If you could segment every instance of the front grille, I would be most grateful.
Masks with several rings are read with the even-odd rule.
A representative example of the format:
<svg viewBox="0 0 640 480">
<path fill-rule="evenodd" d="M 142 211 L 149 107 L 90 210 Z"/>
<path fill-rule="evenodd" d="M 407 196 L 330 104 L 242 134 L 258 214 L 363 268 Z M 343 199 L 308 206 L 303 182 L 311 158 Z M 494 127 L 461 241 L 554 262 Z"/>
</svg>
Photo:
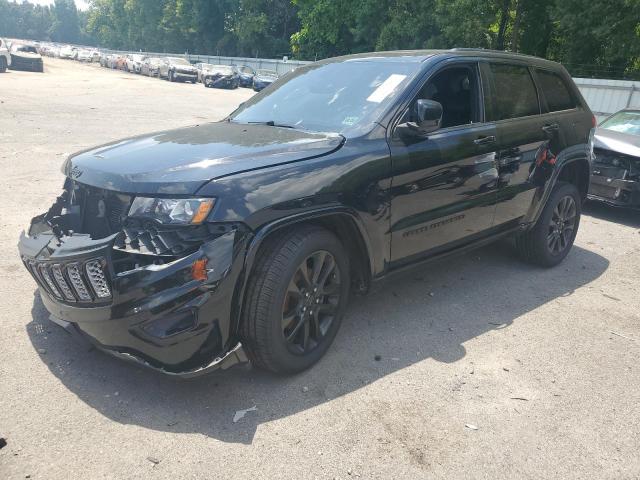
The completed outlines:
<svg viewBox="0 0 640 480">
<path fill-rule="evenodd" d="M 23 258 L 25 265 L 41 288 L 58 300 L 73 303 L 79 302 L 84 303 L 103 302 L 111 298 L 111 290 L 104 269 L 106 263 L 103 258 L 92 259 L 86 262 L 59 263 L 39 262 Z"/>
</svg>

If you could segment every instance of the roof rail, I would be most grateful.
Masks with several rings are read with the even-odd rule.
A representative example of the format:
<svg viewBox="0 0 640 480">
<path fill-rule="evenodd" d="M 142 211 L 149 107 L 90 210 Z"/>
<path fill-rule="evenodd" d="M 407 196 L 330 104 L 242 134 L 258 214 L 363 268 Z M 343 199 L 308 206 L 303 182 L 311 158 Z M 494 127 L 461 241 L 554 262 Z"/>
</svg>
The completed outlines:
<svg viewBox="0 0 640 480">
<path fill-rule="evenodd" d="M 525 57 L 536 58 L 540 58 L 534 56 L 517 52 L 512 52 L 508 51 L 491 49 L 487 49 L 480 47 L 457 47 L 449 50 L 452 51 L 468 51 L 472 52 L 474 51 L 478 52 L 491 53 L 495 53 L 509 55 L 515 55 Z"/>
</svg>

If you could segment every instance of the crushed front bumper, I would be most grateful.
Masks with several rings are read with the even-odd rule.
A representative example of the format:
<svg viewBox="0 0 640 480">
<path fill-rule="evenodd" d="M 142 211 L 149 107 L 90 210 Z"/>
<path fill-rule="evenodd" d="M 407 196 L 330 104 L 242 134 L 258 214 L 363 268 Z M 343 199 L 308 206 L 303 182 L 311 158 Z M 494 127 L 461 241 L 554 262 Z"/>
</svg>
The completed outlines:
<svg viewBox="0 0 640 480">
<path fill-rule="evenodd" d="M 589 199 L 603 202 L 613 206 L 640 209 L 640 182 L 632 180 L 626 180 L 613 178 L 597 175 L 592 175 L 588 195 Z"/>
<path fill-rule="evenodd" d="M 78 234 L 57 238 L 51 231 L 30 235 L 21 233 L 19 249 L 23 262 L 38 284 L 43 304 L 57 323 L 80 334 L 101 349 L 115 356 L 141 364 L 171 375 L 190 377 L 245 361 L 245 356 L 235 334 L 236 328 L 232 321 L 235 313 L 236 286 L 243 270 L 247 233 L 234 230 L 203 244 L 196 252 L 171 262 L 160 265 L 153 264 L 118 273 L 114 271 L 112 258 L 115 236 L 93 241 L 88 235 Z M 196 280 L 191 270 L 198 259 L 206 261 L 206 279 Z"/>
</svg>

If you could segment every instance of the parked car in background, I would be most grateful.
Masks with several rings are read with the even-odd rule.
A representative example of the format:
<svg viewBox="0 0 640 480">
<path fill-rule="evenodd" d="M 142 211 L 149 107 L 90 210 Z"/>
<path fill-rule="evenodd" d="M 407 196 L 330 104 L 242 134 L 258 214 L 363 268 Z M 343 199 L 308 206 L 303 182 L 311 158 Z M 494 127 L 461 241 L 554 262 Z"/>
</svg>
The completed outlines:
<svg viewBox="0 0 640 480">
<path fill-rule="evenodd" d="M 267 70 L 257 70 L 254 76 L 252 86 L 253 90 L 258 92 L 265 88 L 278 79 L 278 75 L 275 71 Z"/>
<path fill-rule="evenodd" d="M 204 74 L 209 71 L 210 68 L 214 66 L 214 65 L 207 63 L 197 63 L 193 66 L 196 68 L 197 72 L 197 82 L 202 84 L 203 80 Z"/>
<path fill-rule="evenodd" d="M 157 57 L 147 57 L 141 66 L 140 74 L 145 75 L 151 77 L 159 77 L 159 70 L 161 59 Z"/>
<path fill-rule="evenodd" d="M 240 79 L 240 87 L 251 88 L 253 85 L 253 79 L 256 73 L 254 69 L 249 66 L 245 65 L 238 68 Z"/>
<path fill-rule="evenodd" d="M 139 74 L 141 70 L 142 64 L 147 57 L 141 54 L 130 54 L 125 57 L 126 59 L 126 71 Z"/>
<path fill-rule="evenodd" d="M 96 62 L 96 63 L 100 62 L 101 56 L 101 52 L 100 52 L 97 50 L 91 50 L 90 52 L 91 58 L 91 62 Z"/>
<path fill-rule="evenodd" d="M 164 57 L 160 63 L 159 74 L 160 78 L 165 78 L 172 82 L 177 81 L 189 81 L 193 83 L 197 83 L 197 69 L 190 63 L 186 59 L 177 57 Z"/>
<path fill-rule="evenodd" d="M 0 38 L 0 73 L 4 73 L 11 64 L 11 57 L 8 46 L 6 42 L 3 38 Z"/>
<path fill-rule="evenodd" d="M 466 49 L 447 51 L 379 52 L 328 59 L 300 67 L 260 94 L 255 95 L 222 121 L 139 136 L 84 150 L 68 158 L 63 167 L 66 177 L 63 189 L 48 212 L 34 218 L 18 242 L 21 259 L 39 287 L 39 297 L 55 322 L 113 355 L 171 375 L 194 376 L 250 359 L 255 367 L 280 373 L 296 373 L 312 366 L 327 352 L 338 332 L 350 293 L 368 291 L 373 283 L 397 271 L 512 236 L 523 260 L 542 267 L 558 266 L 569 253 L 580 225 L 581 207 L 589 186 L 590 160 L 589 135 L 594 117 L 565 68 L 556 63 L 525 55 Z M 486 292 L 487 302 L 503 294 L 516 304 L 527 277 L 538 273 L 527 270 L 517 288 Z M 552 291 L 566 274 L 546 275 Z"/>
<path fill-rule="evenodd" d="M 34 45 L 30 44 L 13 43 L 10 50 L 11 58 L 11 63 L 10 68 L 13 70 L 19 70 L 37 72 L 43 72 L 43 61 L 41 56 Z"/>
<path fill-rule="evenodd" d="M 126 60 L 127 62 L 126 56 L 120 55 L 118 55 L 115 60 L 115 68 L 121 70 L 126 70 Z"/>
<path fill-rule="evenodd" d="M 77 61 L 82 62 L 92 62 L 92 53 L 88 50 L 84 49 L 77 51 Z"/>
<path fill-rule="evenodd" d="M 614 206 L 640 208 L 640 110 L 630 109 L 624 109 L 614 114 L 602 122 L 594 132 L 594 138 L 593 161 L 589 194 L 590 199 L 601 201 Z"/>
<path fill-rule="evenodd" d="M 235 66 L 221 65 L 211 65 L 207 71 L 203 74 L 203 83 L 206 88 L 228 88 L 233 89 L 238 88 L 240 81 L 240 76 Z"/>
<path fill-rule="evenodd" d="M 60 58 L 65 59 L 77 59 L 78 49 L 70 46 L 66 46 L 61 48 L 60 53 Z"/>
</svg>

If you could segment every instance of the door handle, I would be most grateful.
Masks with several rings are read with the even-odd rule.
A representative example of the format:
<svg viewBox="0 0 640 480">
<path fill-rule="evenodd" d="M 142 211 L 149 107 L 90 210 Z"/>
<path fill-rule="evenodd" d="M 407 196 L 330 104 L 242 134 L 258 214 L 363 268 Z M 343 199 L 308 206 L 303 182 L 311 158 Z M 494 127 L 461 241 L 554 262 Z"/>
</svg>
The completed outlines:
<svg viewBox="0 0 640 480">
<path fill-rule="evenodd" d="M 493 143 L 496 141 L 496 137 L 492 135 L 488 136 L 479 137 L 473 141 L 475 145 L 485 145 Z"/>
<path fill-rule="evenodd" d="M 553 124 L 547 124 L 542 127 L 542 130 L 547 133 L 550 134 L 551 134 L 559 130 L 559 124 L 555 123 Z"/>
</svg>

